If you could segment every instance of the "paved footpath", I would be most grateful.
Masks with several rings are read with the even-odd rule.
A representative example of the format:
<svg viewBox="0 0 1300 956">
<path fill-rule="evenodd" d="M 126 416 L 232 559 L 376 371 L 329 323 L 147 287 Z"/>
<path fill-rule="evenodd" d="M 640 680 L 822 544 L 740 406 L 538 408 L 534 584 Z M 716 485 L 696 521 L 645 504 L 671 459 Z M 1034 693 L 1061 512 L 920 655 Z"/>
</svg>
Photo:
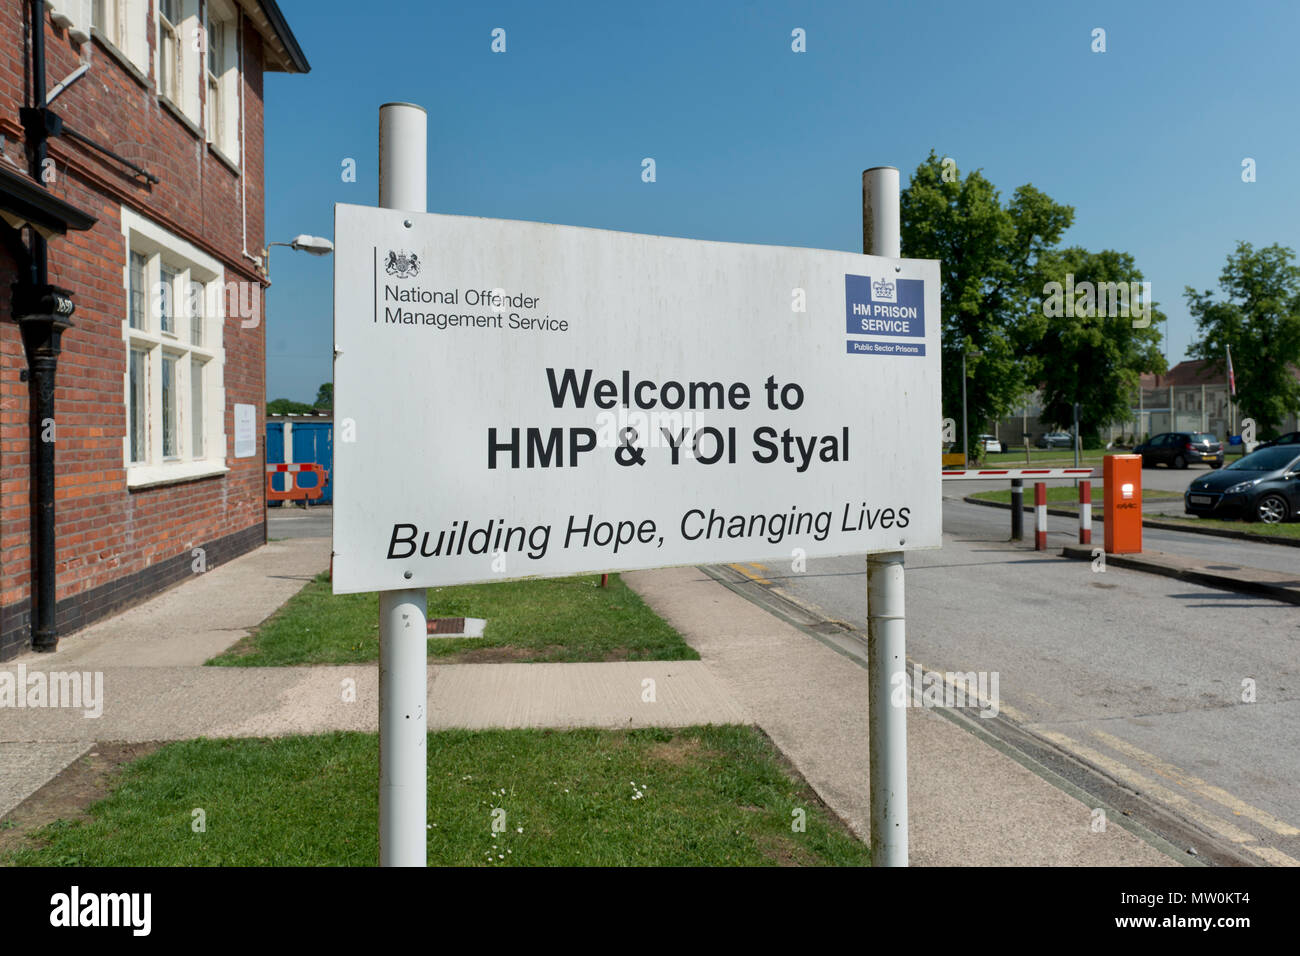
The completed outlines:
<svg viewBox="0 0 1300 956">
<path fill-rule="evenodd" d="M 858 665 L 736 595 L 696 568 L 630 573 L 626 580 L 702 654 L 702 661 L 529 664 L 430 665 L 429 728 L 681 726 L 700 723 L 755 723 L 768 733 L 828 804 L 865 837 L 868 818 L 866 672 Z M 204 667 L 202 662 L 240 639 L 328 564 L 329 539 L 304 538 L 275 542 L 214 569 L 148 602 L 62 640 L 56 654 L 27 654 L 0 667 L 0 671 L 98 671 L 104 675 L 103 714 L 93 718 L 71 709 L 0 709 L 0 817 L 9 812 L 98 741 L 171 740 L 202 736 L 265 736 L 338 730 L 377 730 L 377 668 L 373 665 L 267 668 Z M 1116 825 L 1094 834 L 1089 807 L 939 715 L 915 710 L 909 713 L 909 773 L 912 861 L 920 865 L 1173 865 L 1176 861 Z M 655 702 L 642 700 L 646 678 L 655 680 Z M 345 701 L 344 688 L 355 688 L 355 702 Z"/>
<path fill-rule="evenodd" d="M 98 741 L 132 742 L 230 736 L 269 736 L 337 730 L 378 731 L 378 668 L 374 665 L 298 667 L 204 667 L 203 662 L 237 642 L 329 564 L 329 539 L 303 538 L 273 543 L 203 574 L 137 607 L 61 640 L 54 654 L 28 654 L 0 666 L 0 672 L 97 672 L 103 674 L 103 714 L 87 718 L 83 709 L 0 709 L 0 817 L 9 812 Z M 603 663 L 430 665 L 428 728 L 557 727 L 595 726 L 609 728 L 752 722 L 711 673 L 699 660 Z M 654 680 L 654 704 L 642 700 L 646 679 Z"/>
<path fill-rule="evenodd" d="M 864 839 L 869 832 L 868 675 L 862 666 L 773 616 L 692 567 L 625 574 L 624 579 L 699 651 L 703 660 L 821 796 Z M 1149 866 L 1176 865 L 1174 860 L 1115 824 L 1100 833 L 1090 830 L 1092 808 L 936 713 L 916 708 L 908 712 L 908 766 L 910 861 L 915 865 L 1016 865 Z"/>
</svg>

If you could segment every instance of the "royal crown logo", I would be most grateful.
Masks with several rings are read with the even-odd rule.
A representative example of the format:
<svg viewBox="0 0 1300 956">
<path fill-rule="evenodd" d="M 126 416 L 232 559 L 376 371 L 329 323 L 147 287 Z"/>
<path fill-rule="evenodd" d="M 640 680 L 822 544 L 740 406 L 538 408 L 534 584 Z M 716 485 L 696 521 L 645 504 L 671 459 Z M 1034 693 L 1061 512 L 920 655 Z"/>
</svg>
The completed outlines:
<svg viewBox="0 0 1300 956">
<path fill-rule="evenodd" d="M 883 279 L 879 279 L 872 284 L 872 291 L 873 299 L 883 301 L 892 302 L 896 302 L 896 287 L 894 282 Z"/>
<path fill-rule="evenodd" d="M 418 256 L 414 253 L 403 250 L 396 251 L 390 250 L 386 264 L 386 273 L 402 278 L 409 278 L 418 276 L 420 268 Z"/>
</svg>

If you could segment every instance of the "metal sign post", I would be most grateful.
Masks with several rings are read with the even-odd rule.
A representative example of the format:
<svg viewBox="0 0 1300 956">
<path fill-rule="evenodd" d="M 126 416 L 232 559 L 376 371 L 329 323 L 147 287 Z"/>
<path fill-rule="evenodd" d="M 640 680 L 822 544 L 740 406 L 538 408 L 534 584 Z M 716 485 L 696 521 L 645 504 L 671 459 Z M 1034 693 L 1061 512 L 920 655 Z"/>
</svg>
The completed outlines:
<svg viewBox="0 0 1300 956">
<path fill-rule="evenodd" d="M 894 674 L 906 674 L 904 552 L 894 551 L 867 554 L 869 713 L 870 836 L 873 866 L 908 866 L 908 824 L 906 707 L 891 705 Z M 899 171 L 894 167 L 876 167 L 863 172 L 864 254 L 901 258 Z"/>
<path fill-rule="evenodd" d="M 334 448 L 333 592 L 381 594 L 381 863 L 418 865 L 426 860 L 426 587 L 675 566 L 870 554 L 871 642 L 878 659 L 873 674 L 873 787 L 878 788 L 877 863 L 906 862 L 905 725 L 901 709 L 890 707 L 890 673 L 903 671 L 902 552 L 942 546 L 940 460 L 933 444 L 918 440 L 940 416 L 939 262 L 899 258 L 898 170 L 869 170 L 865 212 L 865 244 L 884 255 L 702 241 L 550 224 L 425 213 L 424 111 L 401 103 L 381 109 L 380 208 L 336 204 L 334 283 L 336 416 L 347 432 Z"/>
<path fill-rule="evenodd" d="M 380 772 L 379 817 L 380 866 L 427 866 L 427 591 L 423 588 L 380 591 L 380 640 L 379 699 Z M 387 103 L 379 108 L 379 207 L 426 213 L 426 186 L 427 114 L 423 108 L 407 103 Z"/>
</svg>

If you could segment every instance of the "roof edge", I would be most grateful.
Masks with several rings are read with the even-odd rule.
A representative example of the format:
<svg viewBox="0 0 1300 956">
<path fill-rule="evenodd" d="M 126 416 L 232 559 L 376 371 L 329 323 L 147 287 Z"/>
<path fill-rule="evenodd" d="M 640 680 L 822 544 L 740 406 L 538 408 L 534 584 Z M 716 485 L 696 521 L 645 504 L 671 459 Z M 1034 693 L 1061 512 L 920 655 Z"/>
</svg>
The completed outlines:
<svg viewBox="0 0 1300 956">
<path fill-rule="evenodd" d="M 309 73 L 311 68 L 304 53 L 275 0 L 258 0 L 259 5 L 266 16 L 273 29 L 284 45 L 285 49 L 296 72 Z"/>
</svg>

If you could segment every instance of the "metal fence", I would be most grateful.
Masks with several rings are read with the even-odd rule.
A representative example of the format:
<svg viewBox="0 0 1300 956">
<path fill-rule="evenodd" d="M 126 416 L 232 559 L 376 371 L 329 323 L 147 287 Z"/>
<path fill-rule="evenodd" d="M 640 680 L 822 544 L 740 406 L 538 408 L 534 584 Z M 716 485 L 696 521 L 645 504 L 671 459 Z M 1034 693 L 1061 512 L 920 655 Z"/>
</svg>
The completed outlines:
<svg viewBox="0 0 1300 956">
<path fill-rule="evenodd" d="M 1230 398 L 1225 384 L 1200 385 L 1142 388 L 1135 392 L 1129 417 L 1102 429 L 1102 438 L 1108 442 L 1139 441 L 1164 431 L 1185 431 L 1208 432 L 1223 440 L 1240 430 L 1240 410 Z M 1032 445 L 1044 434 L 1056 430 L 1070 431 L 1070 423 L 1062 423 L 1059 427 L 1041 422 L 1042 407 L 1040 393 L 1033 393 L 1016 413 L 990 422 L 990 432 L 1010 445 L 1020 445 L 1027 439 Z M 1290 415 L 1280 424 L 1279 431 L 1299 430 L 1298 412 Z"/>
</svg>

